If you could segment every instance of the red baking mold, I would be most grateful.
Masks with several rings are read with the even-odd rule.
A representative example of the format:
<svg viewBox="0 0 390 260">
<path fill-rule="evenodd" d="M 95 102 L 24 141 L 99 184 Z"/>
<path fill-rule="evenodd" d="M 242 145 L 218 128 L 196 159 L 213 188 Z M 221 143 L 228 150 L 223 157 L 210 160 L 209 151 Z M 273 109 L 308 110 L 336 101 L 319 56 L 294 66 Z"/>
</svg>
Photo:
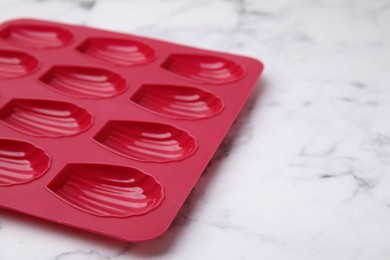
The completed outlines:
<svg viewBox="0 0 390 260">
<path fill-rule="evenodd" d="M 26 53 L 17 51 L 4 50 L 0 50 L 0 79 L 9 79 L 21 77 L 29 74 L 37 68 L 39 63 L 37 59 L 30 55 Z"/>
<path fill-rule="evenodd" d="M 100 144 L 110 150 L 124 156 L 137 160 L 148 162 L 166 162 L 182 160 L 194 153 L 197 147 L 196 139 L 185 131 L 177 128 L 173 126 L 159 123 L 123 121 L 109 121 L 99 132 L 94 138 Z"/>
<path fill-rule="evenodd" d="M 41 49 L 56 48 L 61 47 L 71 41 L 73 37 L 70 32 L 62 28 L 55 26 L 40 25 L 20 24 L 7 26 L 0 31 L 0 37 L 7 41 L 11 44 L 19 45 L 23 47 L 35 49 Z"/>
<path fill-rule="evenodd" d="M 223 103 L 221 99 L 215 95 L 199 88 L 182 86 L 166 85 L 157 84 L 155 85 L 143 85 L 131 99 L 132 101 L 149 110 L 167 117 L 170 117 L 176 119 L 202 119 L 212 117 L 220 113 L 223 109 Z"/>
<path fill-rule="evenodd" d="M 167 60 L 162 65 L 163 68 L 178 75 L 197 81 L 205 83 L 220 84 L 227 83 L 239 80 L 244 75 L 244 71 L 242 67 L 234 61 L 219 57 L 206 55 L 173 54 L 169 56 Z"/>
<path fill-rule="evenodd" d="M 113 97 L 125 91 L 127 87 L 127 81 L 120 75 L 111 71 L 104 69 L 88 67 L 64 66 L 55 66 L 46 73 L 40 79 L 41 81 L 54 89 L 63 93 L 63 94 L 78 98 L 89 98 L 93 99 Z"/>
<path fill-rule="evenodd" d="M 66 203 L 91 214 L 106 217 L 127 217 L 144 214 L 156 207 L 160 204 L 163 198 L 163 187 L 151 176 L 144 173 L 137 169 L 122 166 L 97 164 L 68 164 L 48 186 L 48 189 Z"/>
<path fill-rule="evenodd" d="M 112 65 L 129 66 L 140 65 L 145 64 L 150 62 L 154 59 L 155 55 L 155 51 L 149 46 L 140 42 L 135 41 L 127 39 L 111 38 L 89 38 L 80 45 L 77 49 L 78 51 L 96 59 L 98 61 L 104 62 Z"/>
<path fill-rule="evenodd" d="M 38 20 L 20 19 L 0 24 L 0 206 L 6 208 L 73 227 L 128 241 L 141 241 L 155 238 L 167 230 L 229 129 L 251 92 L 263 69 L 263 65 L 255 59 L 236 55 L 194 48 L 153 39 L 77 26 Z"/>
<path fill-rule="evenodd" d="M 28 183 L 41 176 L 47 171 L 50 165 L 50 157 L 46 153 L 46 152 L 30 143 L 18 140 L 6 139 L 0 139 L 0 187 Z"/>
<path fill-rule="evenodd" d="M 8 126 L 16 130 L 32 136 L 45 137 L 59 137 L 76 135 L 84 131 L 90 127 L 93 121 L 92 116 L 89 112 L 82 108 L 70 103 L 60 101 L 46 100 L 18 99 L 13 99 L 0 110 L 0 119 Z"/>
</svg>

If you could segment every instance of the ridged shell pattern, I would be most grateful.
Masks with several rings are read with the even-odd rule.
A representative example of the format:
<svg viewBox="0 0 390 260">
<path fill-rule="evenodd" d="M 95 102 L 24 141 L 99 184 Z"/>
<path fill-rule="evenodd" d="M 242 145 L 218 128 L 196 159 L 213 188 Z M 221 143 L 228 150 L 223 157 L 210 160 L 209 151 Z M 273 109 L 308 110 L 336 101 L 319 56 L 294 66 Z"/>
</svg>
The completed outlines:
<svg viewBox="0 0 390 260">
<path fill-rule="evenodd" d="M 9 127 L 31 136 L 44 137 L 60 137 L 76 135 L 86 130 L 92 125 L 93 121 L 92 115 L 85 109 L 71 103 L 48 100 L 24 99 L 13 99 L 0 110 L 0 119 Z"/>
<path fill-rule="evenodd" d="M 0 186 L 8 186 L 28 183 L 43 175 L 50 166 L 50 158 L 43 150 L 29 143 L 20 140 L 4 139 L 0 139 Z"/>
<path fill-rule="evenodd" d="M 162 68 L 179 75 L 199 82 L 215 84 L 221 84 L 233 82 L 241 78 L 244 74 L 243 68 L 238 64 L 233 61 L 219 57 L 203 55 L 175 54 L 168 56 L 166 61 L 162 64 Z"/>
<path fill-rule="evenodd" d="M 148 63 L 155 57 L 155 53 L 154 49 L 147 45 L 136 41 L 126 39 L 110 38 L 89 38 L 76 49 L 82 53 L 83 53 L 96 59 L 113 65 L 126 66 L 131 66 L 144 64 Z"/>
<path fill-rule="evenodd" d="M 129 121 L 110 121 L 94 136 L 94 140 L 106 148 L 123 156 L 137 160 L 151 162 L 164 162 L 175 161 L 184 159 L 193 154 L 197 147 L 196 139 L 185 131 L 177 128 L 173 126 L 160 123 Z"/>
<path fill-rule="evenodd" d="M 8 79 L 21 77 L 26 75 L 32 72 L 37 68 L 39 63 L 37 59 L 32 56 L 22 52 L 5 50 L 0 50 L 0 79 Z"/>
<path fill-rule="evenodd" d="M 197 88 L 180 86 L 162 85 L 143 85 L 131 99 L 132 101 L 149 110 L 167 117 L 178 119 L 199 119 L 208 118 L 220 113 L 223 109 L 223 105 L 221 100 L 213 94 Z"/>
<path fill-rule="evenodd" d="M 15 44 L 24 47 L 34 49 L 41 49 L 56 48 L 61 47 L 65 45 L 72 40 L 73 36 L 70 32 L 62 28 L 50 26 L 42 25 L 21 24 L 19 25 L 12 25 L 7 27 L 0 32 L 0 37 L 12 44 Z"/>
<path fill-rule="evenodd" d="M 104 69 L 89 67 L 67 66 L 55 66 L 42 76 L 40 80 L 47 85 L 55 90 L 60 92 L 66 95 L 78 98 L 88 98 L 92 99 L 107 98 L 115 96 L 126 90 L 127 86 L 127 81 L 120 75 L 111 71 Z"/>
<path fill-rule="evenodd" d="M 151 176 L 142 172 L 138 169 L 116 165 L 94 164 L 68 164 L 64 168 L 48 185 L 48 189 L 66 203 L 76 208 L 91 214 L 103 217 L 131 217 L 129 216 L 144 214 L 159 206 L 164 197 L 162 185 Z"/>
</svg>

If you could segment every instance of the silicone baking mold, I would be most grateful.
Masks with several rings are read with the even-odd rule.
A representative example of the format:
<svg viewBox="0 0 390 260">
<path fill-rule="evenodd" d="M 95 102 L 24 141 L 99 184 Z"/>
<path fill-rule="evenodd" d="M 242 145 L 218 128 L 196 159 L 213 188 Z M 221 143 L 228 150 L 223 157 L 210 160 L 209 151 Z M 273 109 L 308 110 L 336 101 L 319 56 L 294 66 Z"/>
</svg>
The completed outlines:
<svg viewBox="0 0 390 260">
<path fill-rule="evenodd" d="M 0 25 L 0 206 L 6 208 L 55 222 L 127 241 L 140 241 L 155 238 L 164 232 L 169 226 L 223 139 L 252 90 L 263 69 L 263 65 L 255 59 L 236 55 L 194 48 L 143 37 L 45 21 L 28 19 L 20 19 L 6 22 Z"/>
</svg>

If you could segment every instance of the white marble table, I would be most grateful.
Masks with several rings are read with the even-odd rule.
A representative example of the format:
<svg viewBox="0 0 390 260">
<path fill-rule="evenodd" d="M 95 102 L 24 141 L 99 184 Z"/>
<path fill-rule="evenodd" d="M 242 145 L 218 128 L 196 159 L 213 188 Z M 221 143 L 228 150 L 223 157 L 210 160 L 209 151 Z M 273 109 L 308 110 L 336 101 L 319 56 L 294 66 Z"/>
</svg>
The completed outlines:
<svg viewBox="0 0 390 260">
<path fill-rule="evenodd" d="M 158 239 L 141 243 L 126 243 L 50 223 L 0 209 L 0 260 L 47 259 L 69 260 L 98 259 L 276 259 L 310 260 L 365 259 L 390 260 L 390 0 L 277 0 L 273 1 L 239 0 L 156 0 L 152 1 L 100 0 L 48 1 L 0 0 L 0 22 L 16 17 L 33 17 L 91 26 L 153 37 L 185 44 L 257 57 L 265 63 L 266 69 L 261 80 L 228 136 L 170 229 Z"/>
</svg>

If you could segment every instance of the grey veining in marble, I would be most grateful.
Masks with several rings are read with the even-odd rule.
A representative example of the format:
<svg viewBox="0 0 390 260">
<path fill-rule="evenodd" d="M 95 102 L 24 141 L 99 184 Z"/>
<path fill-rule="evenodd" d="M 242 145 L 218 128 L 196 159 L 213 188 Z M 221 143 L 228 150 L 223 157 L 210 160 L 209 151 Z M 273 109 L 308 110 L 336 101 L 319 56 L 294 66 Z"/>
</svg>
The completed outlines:
<svg viewBox="0 0 390 260">
<path fill-rule="evenodd" d="M 34 17 L 90 26 L 153 37 L 199 47 L 247 55 L 261 59 L 267 65 L 262 79 L 217 153 L 168 232 L 158 239 L 142 243 L 128 244 L 34 219 L 0 209 L 0 259 L 114 259 L 283 259 L 310 260 L 315 259 L 386 260 L 390 258 L 390 23 L 390 0 L 283 0 L 267 1 L 245 0 L 154 0 L 150 1 L 102 0 L 39 0 L 0 0 L 0 21 L 20 17 Z"/>
</svg>

